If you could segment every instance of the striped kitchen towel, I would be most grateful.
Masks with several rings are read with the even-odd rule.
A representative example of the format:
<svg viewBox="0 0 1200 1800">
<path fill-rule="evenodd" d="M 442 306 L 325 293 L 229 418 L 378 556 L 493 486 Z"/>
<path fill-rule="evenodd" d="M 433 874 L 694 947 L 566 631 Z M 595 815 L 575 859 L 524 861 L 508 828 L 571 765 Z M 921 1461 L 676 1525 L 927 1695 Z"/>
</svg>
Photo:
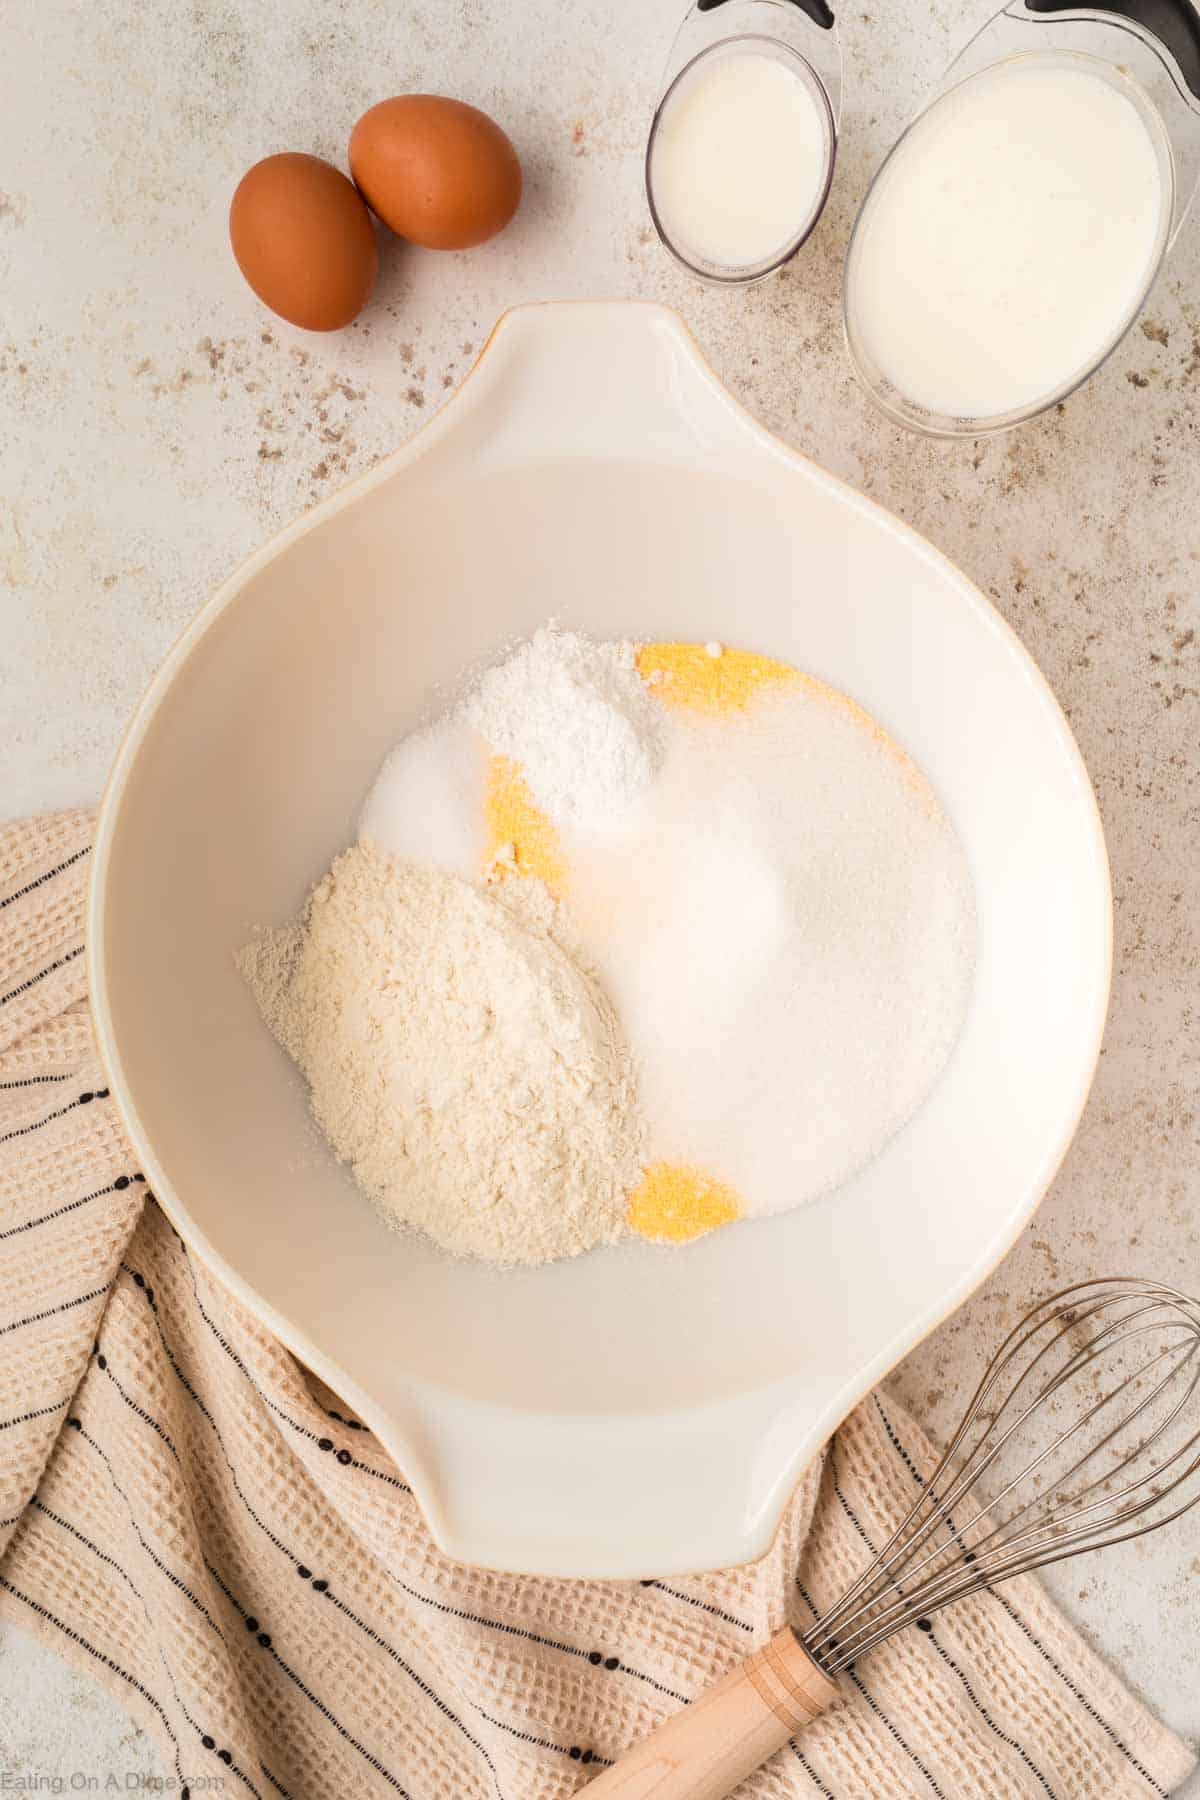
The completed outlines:
<svg viewBox="0 0 1200 1800">
<path fill-rule="evenodd" d="M 893 1397 L 875 1394 L 849 1419 L 795 1494 L 772 1552 L 756 1566 L 693 1579 L 597 1584 L 508 1577 L 454 1565 L 437 1552 L 402 1476 L 379 1445 L 192 1257 L 154 1201 L 123 1134 L 90 1038 L 82 946 L 90 819 L 78 813 L 0 830 L 0 1611 L 100 1681 L 159 1742 L 174 1791 L 321 1800 L 336 1794 L 398 1795 L 414 1800 L 563 1800 L 790 1618 L 803 1623 L 835 1595 L 910 1506 L 931 1447 Z M 739 1790 L 741 1796 L 875 1800 L 1098 1800 L 1171 1794 L 1194 1761 L 1063 1621 L 1034 1580 L 1025 1579 L 928 1620 L 840 1679 L 843 1701 Z"/>
</svg>

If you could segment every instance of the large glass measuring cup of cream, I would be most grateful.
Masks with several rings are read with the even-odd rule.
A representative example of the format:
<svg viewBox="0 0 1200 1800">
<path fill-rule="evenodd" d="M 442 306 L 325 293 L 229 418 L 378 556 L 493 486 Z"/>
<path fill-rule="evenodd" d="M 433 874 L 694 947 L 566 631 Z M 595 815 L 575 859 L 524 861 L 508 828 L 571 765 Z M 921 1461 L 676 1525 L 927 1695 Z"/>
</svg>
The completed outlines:
<svg viewBox="0 0 1200 1800">
<path fill-rule="evenodd" d="M 664 90 L 652 122 L 646 153 L 646 190 L 652 218 L 664 247 L 691 272 L 716 285 L 747 285 L 774 272 L 792 257 L 810 234 L 825 204 L 834 166 L 840 86 L 840 52 L 833 15 L 823 0 L 696 0 L 681 26 L 669 57 Z"/>
<path fill-rule="evenodd" d="M 968 47 L 883 163 L 861 207 L 848 250 L 844 286 L 845 331 L 852 363 L 874 400 L 896 421 L 935 436 L 977 435 L 1009 428 L 1055 404 L 1094 373 L 1134 322 L 1190 202 L 1200 168 L 1200 21 L 1189 0 L 1166 0 L 1170 45 L 1137 21 L 1148 0 L 1122 0 L 1122 13 L 1076 11 L 1059 18 L 1056 0 L 1015 0 Z M 1162 31 L 1163 0 L 1153 14 Z"/>
</svg>

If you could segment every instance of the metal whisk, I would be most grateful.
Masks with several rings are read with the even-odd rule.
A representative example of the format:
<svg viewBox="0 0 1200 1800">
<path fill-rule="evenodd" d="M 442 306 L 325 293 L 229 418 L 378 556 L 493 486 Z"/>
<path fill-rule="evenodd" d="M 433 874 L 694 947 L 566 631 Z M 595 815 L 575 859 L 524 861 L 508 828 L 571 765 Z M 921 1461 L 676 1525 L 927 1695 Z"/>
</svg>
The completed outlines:
<svg viewBox="0 0 1200 1800">
<path fill-rule="evenodd" d="M 837 1692 L 830 1678 L 911 1623 L 1014 1576 L 1142 1535 L 1172 1521 L 1200 1501 L 1200 1303 L 1163 1285 L 1116 1276 L 1075 1285 L 1043 1301 L 1014 1329 L 996 1353 L 950 1442 L 915 1503 L 867 1571 L 803 1634 L 786 1629 L 697 1702 L 632 1751 L 591 1786 L 596 1799 L 719 1800 L 825 1708 Z"/>
</svg>

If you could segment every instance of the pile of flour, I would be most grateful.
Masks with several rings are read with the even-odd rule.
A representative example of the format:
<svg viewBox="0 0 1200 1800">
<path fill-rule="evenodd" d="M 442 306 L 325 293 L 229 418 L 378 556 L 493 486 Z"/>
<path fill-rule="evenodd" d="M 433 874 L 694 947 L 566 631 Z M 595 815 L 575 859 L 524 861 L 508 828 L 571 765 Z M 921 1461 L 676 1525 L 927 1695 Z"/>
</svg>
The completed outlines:
<svg viewBox="0 0 1200 1800">
<path fill-rule="evenodd" d="M 268 1025 L 309 1079 L 313 1111 L 334 1149 L 391 1224 L 416 1226 L 449 1251 L 502 1264 L 537 1264 L 615 1241 L 624 1231 L 627 1196 L 640 1174 L 641 1138 L 630 1063 L 616 1019 L 600 991 L 550 933 L 554 905 L 538 883 L 526 882 L 500 898 L 440 870 L 401 863 L 368 841 L 342 854 L 311 895 L 299 925 L 262 933 L 237 958 Z"/>
</svg>

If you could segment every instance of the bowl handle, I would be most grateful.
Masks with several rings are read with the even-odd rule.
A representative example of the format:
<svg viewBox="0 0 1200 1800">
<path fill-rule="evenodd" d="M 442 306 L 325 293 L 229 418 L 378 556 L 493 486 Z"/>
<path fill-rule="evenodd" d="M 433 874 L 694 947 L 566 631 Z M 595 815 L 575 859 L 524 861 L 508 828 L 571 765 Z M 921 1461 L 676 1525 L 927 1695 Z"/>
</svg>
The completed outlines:
<svg viewBox="0 0 1200 1800">
<path fill-rule="evenodd" d="M 442 438 L 453 438 L 453 459 L 459 471 L 465 456 L 477 469 L 488 469 L 535 457 L 578 459 L 585 441 L 588 459 L 627 458 L 632 444 L 644 460 L 719 465 L 734 447 L 744 450 L 749 439 L 778 453 L 779 446 L 720 384 L 679 314 L 652 302 L 541 302 L 514 308 L 501 317 L 467 379 L 433 422 L 414 440 L 413 449 L 436 460 Z"/>
<path fill-rule="evenodd" d="M 404 1474 L 440 1549 L 456 1561 L 518 1574 L 625 1580 L 675 1576 L 754 1562 L 770 1551 L 794 1490 L 853 1400 L 854 1393 L 817 1375 L 798 1393 L 795 1381 L 676 1413 L 571 1415 L 569 1456 L 564 1453 L 564 1422 L 553 1413 L 525 1412 L 456 1395 L 453 1402 L 406 1382 L 402 1393 L 349 1394 Z"/>
</svg>

